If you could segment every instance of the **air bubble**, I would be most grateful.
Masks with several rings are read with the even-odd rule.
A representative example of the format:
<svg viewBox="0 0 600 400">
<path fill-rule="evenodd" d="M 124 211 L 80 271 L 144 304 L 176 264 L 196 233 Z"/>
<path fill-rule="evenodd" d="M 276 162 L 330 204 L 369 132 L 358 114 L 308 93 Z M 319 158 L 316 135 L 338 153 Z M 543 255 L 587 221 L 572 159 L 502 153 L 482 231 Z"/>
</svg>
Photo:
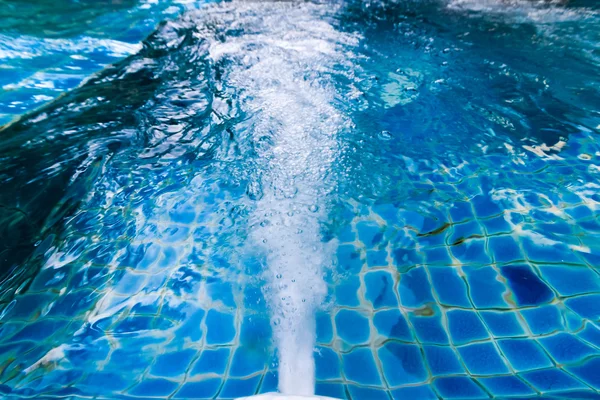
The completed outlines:
<svg viewBox="0 0 600 400">
<path fill-rule="evenodd" d="M 384 130 L 379 133 L 378 137 L 383 140 L 390 140 L 393 138 L 392 134 L 388 131 Z"/>
</svg>

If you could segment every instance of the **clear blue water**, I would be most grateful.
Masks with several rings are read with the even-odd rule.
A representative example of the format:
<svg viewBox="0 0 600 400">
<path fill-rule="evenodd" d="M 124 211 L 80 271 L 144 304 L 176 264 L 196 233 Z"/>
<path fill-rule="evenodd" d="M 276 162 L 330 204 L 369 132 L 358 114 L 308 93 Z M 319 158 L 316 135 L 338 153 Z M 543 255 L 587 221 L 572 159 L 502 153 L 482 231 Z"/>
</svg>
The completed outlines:
<svg viewBox="0 0 600 400">
<path fill-rule="evenodd" d="M 598 398 L 600 387 L 600 113 L 600 12 L 594 2 L 559 3 L 479 0 L 402 1 L 150 3 L 87 4 L 88 14 L 67 25 L 60 16 L 12 18 L 20 13 L 0 13 L 5 28 L 0 34 L 0 68 L 15 74 L 2 74 L 0 105 L 5 122 L 25 112 L 0 130 L 0 392 L 6 399 L 49 399 L 232 398 L 277 390 L 355 399 Z M 56 68 L 66 70 L 74 61 L 87 63 L 65 87 L 63 77 L 48 72 L 46 57 L 56 57 Z M 13 104 L 54 87 L 39 100 Z"/>
</svg>

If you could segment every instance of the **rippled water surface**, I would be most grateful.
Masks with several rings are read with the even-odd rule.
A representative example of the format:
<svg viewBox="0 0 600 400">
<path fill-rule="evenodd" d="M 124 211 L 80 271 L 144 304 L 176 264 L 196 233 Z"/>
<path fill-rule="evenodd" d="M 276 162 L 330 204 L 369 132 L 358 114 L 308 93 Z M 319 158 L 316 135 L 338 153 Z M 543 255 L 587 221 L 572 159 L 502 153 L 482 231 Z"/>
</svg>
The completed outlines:
<svg viewBox="0 0 600 400">
<path fill-rule="evenodd" d="M 9 122 L 0 129 L 0 390 L 6 399 L 52 398 L 232 398 L 276 390 L 355 399 L 502 398 L 507 397 L 600 398 L 600 68 L 600 11 L 594 1 L 549 2 L 518 0 L 267 2 L 99 2 L 37 1 L 29 8 L 14 0 L 0 0 L 0 117 Z"/>
</svg>

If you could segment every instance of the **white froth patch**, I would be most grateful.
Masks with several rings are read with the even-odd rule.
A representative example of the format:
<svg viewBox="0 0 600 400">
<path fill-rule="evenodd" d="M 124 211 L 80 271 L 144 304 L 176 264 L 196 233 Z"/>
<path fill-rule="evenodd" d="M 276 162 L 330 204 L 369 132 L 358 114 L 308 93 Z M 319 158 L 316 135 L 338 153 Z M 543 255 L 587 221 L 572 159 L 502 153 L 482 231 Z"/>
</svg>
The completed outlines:
<svg viewBox="0 0 600 400">
<path fill-rule="evenodd" d="M 62 344 L 47 352 L 46 354 L 35 363 L 22 371 L 27 374 L 38 368 L 60 363 L 62 360 L 66 359 L 66 351 L 74 349 L 80 348 L 80 345 L 72 345 Z"/>
<path fill-rule="evenodd" d="M 330 86 L 330 75 L 337 64 L 345 61 L 345 46 L 356 42 L 356 38 L 338 31 L 322 17 L 332 11 L 333 5 L 271 3 L 261 4 L 238 3 L 227 9 L 231 16 L 231 28 L 245 33 L 210 43 L 209 53 L 215 62 L 225 59 L 229 62 L 223 81 L 238 92 L 242 109 L 248 115 L 246 135 L 239 142 L 251 143 L 255 165 L 249 176 L 257 198 L 250 220 L 249 251 L 254 254 L 261 252 L 266 260 L 264 293 L 272 314 L 273 334 L 279 361 L 279 390 L 286 395 L 310 395 L 314 394 L 315 372 L 313 352 L 315 341 L 315 312 L 324 300 L 327 290 L 323 277 L 326 267 L 332 263 L 332 248 L 321 241 L 320 222 L 327 217 L 327 194 L 335 188 L 329 178 L 333 164 L 339 157 L 341 145 L 337 138 L 339 133 L 350 126 L 345 112 L 335 107 L 336 90 Z M 251 32 L 255 26 L 260 26 L 260 32 Z"/>
</svg>

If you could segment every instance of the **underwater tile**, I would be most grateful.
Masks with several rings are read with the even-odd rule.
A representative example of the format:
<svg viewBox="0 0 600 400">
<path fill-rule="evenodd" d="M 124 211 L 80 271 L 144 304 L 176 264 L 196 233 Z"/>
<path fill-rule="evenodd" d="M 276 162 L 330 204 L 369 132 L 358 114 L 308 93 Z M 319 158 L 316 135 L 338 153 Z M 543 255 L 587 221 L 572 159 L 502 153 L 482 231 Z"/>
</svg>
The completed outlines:
<svg viewBox="0 0 600 400">
<path fill-rule="evenodd" d="M 0 125 L 2 125 L 6 124 L 12 120 L 15 116 L 16 115 L 8 114 L 0 114 Z"/>
<path fill-rule="evenodd" d="M 406 307 L 421 307 L 427 303 L 434 302 L 434 299 L 431 292 L 431 287 L 428 280 L 425 269 L 422 267 L 412 269 L 408 272 L 401 275 L 400 281 L 398 289 L 402 305 Z"/>
<path fill-rule="evenodd" d="M 110 365 L 135 374 L 141 373 L 143 371 L 154 361 L 154 357 L 150 354 L 140 354 L 137 348 L 121 348 L 113 351 L 110 356 Z"/>
<path fill-rule="evenodd" d="M 276 370 L 272 370 L 267 372 L 264 377 L 259 389 L 259 393 L 277 392 L 278 383 L 278 374 Z"/>
<path fill-rule="evenodd" d="M 425 217 L 416 211 L 404 209 L 399 209 L 398 212 L 399 220 L 403 222 L 404 224 L 416 229 L 417 231 L 421 231 L 423 228 L 425 220 Z"/>
<path fill-rule="evenodd" d="M 358 291 L 361 284 L 357 274 L 356 276 L 352 276 L 345 280 L 335 286 L 335 304 L 342 306 L 356 307 L 360 305 L 360 301 L 358 297 Z"/>
<path fill-rule="evenodd" d="M 600 357 L 594 357 L 581 365 L 565 368 L 570 372 L 579 378 L 592 387 L 596 390 L 600 390 Z"/>
<path fill-rule="evenodd" d="M 91 284 L 101 284 L 104 279 L 108 279 L 108 277 L 112 275 L 107 267 L 91 266 L 81 267 L 78 271 L 74 273 L 69 283 L 68 289 L 73 289 L 71 288 L 80 289 L 86 287 Z M 34 281 L 30 290 L 37 290 L 34 286 L 40 283 L 41 285 L 40 289 L 44 288 L 45 282 L 40 282 L 43 272 L 40 272 Z"/>
<path fill-rule="evenodd" d="M 262 378 L 263 377 L 259 375 L 257 376 L 245 379 L 229 379 L 225 381 L 219 394 L 219 397 L 224 398 L 234 398 L 253 395 L 258 391 L 258 387 Z"/>
<path fill-rule="evenodd" d="M 381 204 L 376 204 L 371 207 L 372 211 L 380 216 L 384 220 L 389 223 L 393 224 L 398 222 L 398 214 L 399 210 L 397 206 L 393 204 L 387 203 L 379 203 Z"/>
<path fill-rule="evenodd" d="M 366 252 L 366 258 L 368 266 L 370 267 L 387 266 L 388 264 L 387 258 L 388 254 L 386 250 L 380 250 L 376 251 L 370 250 Z"/>
<path fill-rule="evenodd" d="M 525 257 L 518 244 L 513 238 L 512 236 L 506 235 L 501 236 L 493 236 L 488 239 L 488 248 L 496 263 L 505 263 L 519 261 L 524 261 Z"/>
<path fill-rule="evenodd" d="M 338 336 L 348 343 L 354 345 L 368 342 L 370 334 L 369 319 L 362 315 L 357 311 L 342 309 L 335 315 L 335 322 Z"/>
<path fill-rule="evenodd" d="M 600 294 L 598 295 L 589 295 L 578 297 L 572 298 L 565 300 L 565 305 L 578 314 L 583 318 L 590 319 L 588 320 L 596 321 L 600 319 Z"/>
<path fill-rule="evenodd" d="M 430 385 L 423 385 L 421 386 L 415 386 L 399 388 L 391 391 L 392 398 L 395 400 L 415 399 L 424 400 L 431 400 L 438 399 L 437 395 L 433 391 Z"/>
<path fill-rule="evenodd" d="M 499 207 L 497 203 L 492 200 L 491 196 L 487 195 L 480 194 L 475 196 L 471 199 L 471 203 L 473 207 L 478 218 L 485 218 L 500 214 L 503 210 Z"/>
<path fill-rule="evenodd" d="M 338 232 L 337 238 L 341 243 L 348 242 L 354 242 L 356 239 L 356 233 L 352 230 L 352 226 L 351 224 L 347 224 L 341 228 L 339 234 Z"/>
<path fill-rule="evenodd" d="M 42 341 L 50 337 L 62 328 L 66 327 L 69 321 L 61 320 L 40 319 L 35 322 L 26 325 L 10 339 L 13 341 L 18 341 L 27 340 Z"/>
<path fill-rule="evenodd" d="M 366 248 L 374 248 L 382 243 L 383 237 L 383 231 L 382 227 L 378 224 L 374 222 L 370 221 L 362 221 L 356 224 L 356 228 L 358 233 L 359 240 L 364 244 Z"/>
<path fill-rule="evenodd" d="M 341 379 L 340 366 L 340 361 L 336 352 L 329 348 L 320 346 L 315 349 L 314 355 L 315 363 L 315 374 L 316 380 Z"/>
<path fill-rule="evenodd" d="M 504 215 L 500 215 L 502 216 L 495 217 L 488 219 L 481 220 L 480 223 L 482 223 L 488 235 L 493 235 L 505 233 L 511 233 L 512 229 L 511 225 L 507 222 Z"/>
<path fill-rule="evenodd" d="M 458 259 L 463 265 L 486 265 L 491 264 L 492 260 L 486 251 L 486 243 L 485 239 L 470 239 L 458 244 L 452 245 L 450 248 L 454 257 Z"/>
<path fill-rule="evenodd" d="M 515 300 L 518 305 L 538 305 L 549 302 L 554 299 L 554 295 L 544 282 L 540 280 L 530 267 L 523 265 L 518 265 L 514 266 L 505 266 L 500 268 L 502 274 L 506 279 L 511 290 Z"/>
<path fill-rule="evenodd" d="M 256 311 L 263 312 L 267 310 L 267 304 L 264 298 L 264 296 L 260 287 L 252 286 L 246 286 L 244 289 L 244 298 L 243 302 L 246 310 L 252 310 Z"/>
<path fill-rule="evenodd" d="M 442 324 L 439 309 L 433 316 L 416 316 L 412 314 L 409 314 L 409 318 L 414 328 L 415 335 L 422 344 L 431 344 L 448 345 L 449 341 L 447 333 Z"/>
<path fill-rule="evenodd" d="M 189 225 L 189 224 L 193 223 L 196 217 L 196 209 L 190 204 L 186 202 L 174 205 L 174 207 L 169 210 L 168 214 L 171 220 L 176 223 L 185 224 Z"/>
<path fill-rule="evenodd" d="M 3 316 L 2 320 L 4 325 L 8 322 L 11 323 L 16 319 L 28 319 L 35 314 L 40 312 L 39 306 L 42 304 L 46 304 L 52 301 L 55 297 L 45 294 L 25 294 L 19 296 L 14 299 L 12 308 L 8 311 L 8 307 L 3 307 Z M 2 326 L 0 326 L 0 334 L 4 337 L 8 337 L 7 330 Z M 55 314 L 53 312 L 56 307 L 56 303 L 50 310 L 49 315 Z M 68 294 L 59 298 L 58 303 L 63 298 L 70 295 Z M 87 292 L 81 292 L 82 297 Z"/>
<path fill-rule="evenodd" d="M 224 347 L 212 350 L 208 349 L 202 350 L 200 357 L 196 362 L 190 373 L 190 376 L 209 373 L 215 373 L 219 375 L 224 375 L 231 352 L 230 348 Z"/>
<path fill-rule="evenodd" d="M 58 292 L 61 288 L 67 285 L 66 279 L 68 278 L 68 275 L 59 270 L 57 270 L 54 268 L 47 268 L 49 269 L 44 269 L 38 272 L 33 281 L 29 290 L 37 292 L 45 291 L 52 287 L 56 288 Z M 100 271 L 108 271 L 104 268 L 99 268 L 97 267 L 92 271 L 100 273 Z"/>
<path fill-rule="evenodd" d="M 422 250 L 425 256 L 426 264 L 429 266 L 451 266 L 455 262 L 450 255 L 449 251 L 447 247 L 443 246 L 443 247 L 426 248 Z"/>
<path fill-rule="evenodd" d="M 439 234 L 444 232 L 448 228 L 450 224 L 447 220 L 447 216 L 442 210 L 438 210 L 433 208 L 429 208 L 426 213 L 422 221 L 422 225 L 419 236 L 428 237 L 443 236 Z M 427 191 L 433 188 L 428 184 L 424 184 Z M 413 183 L 417 186 L 419 183 Z"/>
<path fill-rule="evenodd" d="M 88 388 L 87 390 L 92 393 L 105 393 L 109 395 L 112 392 L 119 392 L 124 390 L 131 384 L 126 381 L 120 373 L 114 372 L 96 371 L 88 374 L 80 383 L 82 385 Z"/>
<path fill-rule="evenodd" d="M 179 225 L 172 225 L 160 230 L 158 236 L 163 242 L 168 243 L 180 243 L 184 241 L 189 237 L 190 233 L 190 229 L 187 227 Z"/>
<path fill-rule="evenodd" d="M 498 273 L 491 267 L 463 267 L 463 271 L 465 272 L 470 291 L 471 298 L 474 305 L 478 308 L 510 308 L 504 299 L 504 294 L 507 289 L 502 283 L 498 281 Z"/>
<path fill-rule="evenodd" d="M 533 389 L 515 376 L 497 376 L 499 377 L 478 378 L 479 382 L 488 389 L 489 392 L 496 396 L 536 396 L 537 394 Z"/>
<path fill-rule="evenodd" d="M 234 340 L 236 332 L 235 320 L 235 316 L 230 314 L 222 313 L 213 309 L 208 311 L 205 323 L 207 328 L 206 337 L 206 343 L 210 345 L 219 344 L 226 344 L 231 342 Z"/>
<path fill-rule="evenodd" d="M 410 344 L 402 344 L 394 342 L 387 342 L 385 345 L 378 349 L 377 353 L 383 366 L 383 373 L 388 383 L 393 386 L 423 382 L 427 380 L 428 374 L 425 368 L 422 355 L 419 346 Z"/>
<path fill-rule="evenodd" d="M 110 354 L 111 346 L 109 339 L 105 337 L 95 339 L 92 346 L 84 346 L 72 348 L 68 351 L 67 356 L 72 368 L 84 368 L 87 366 L 96 362 L 104 362 Z"/>
<path fill-rule="evenodd" d="M 489 338 L 489 334 L 485 327 L 479 318 L 476 312 L 456 309 L 447 311 L 446 314 L 448 321 L 448 328 L 453 344 L 464 344 L 476 340 Z"/>
<path fill-rule="evenodd" d="M 380 390 L 348 384 L 347 387 L 352 399 L 358 399 L 381 400 L 389 400 L 388 392 L 384 390 Z"/>
<path fill-rule="evenodd" d="M 581 390 L 572 390 L 545 394 L 544 397 L 551 399 L 557 399 L 561 400 L 568 399 L 574 399 L 583 400 L 590 399 L 597 400 L 598 396 L 597 392 L 593 391 L 590 389 L 585 389 Z"/>
<path fill-rule="evenodd" d="M 546 262 L 563 263 L 579 264 L 580 260 L 575 255 L 568 247 L 561 243 L 555 244 L 535 244 L 532 239 L 525 237 L 522 241 L 523 248 L 529 260 L 540 263 Z"/>
<path fill-rule="evenodd" d="M 193 349 L 188 349 L 164 354 L 157 357 L 151 371 L 153 375 L 168 377 L 174 377 L 185 373 L 195 355 L 197 354 L 197 351 Z"/>
<path fill-rule="evenodd" d="M 579 315 L 568 308 L 562 306 L 561 310 L 560 310 L 564 319 L 564 325 L 566 330 L 572 332 L 576 331 L 580 331 L 583 327 L 586 321 Z"/>
<path fill-rule="evenodd" d="M 142 257 L 137 261 L 130 261 L 128 264 L 133 268 L 137 270 L 146 270 L 150 269 L 159 258 L 163 250 L 159 244 L 153 243 L 148 244 L 143 247 Z"/>
<path fill-rule="evenodd" d="M 263 315 L 245 316 L 242 322 L 240 329 L 240 344 L 256 347 L 266 346 L 270 340 L 272 332 L 269 318 Z"/>
<path fill-rule="evenodd" d="M 77 368 L 72 368 L 68 370 L 55 369 L 43 371 L 41 377 L 19 385 L 19 389 L 15 390 L 15 394 L 21 394 L 30 396 L 33 392 L 28 394 L 24 391 L 34 390 L 38 393 L 51 393 L 62 389 L 66 386 L 75 385 L 81 389 L 81 392 L 102 396 L 110 393 L 110 391 L 120 391 L 125 389 L 131 385 L 131 376 L 105 371 L 96 371 Z M 128 377 L 129 380 L 123 379 Z"/>
<path fill-rule="evenodd" d="M 354 245 L 348 244 L 338 246 L 337 250 L 338 272 L 343 273 L 358 274 L 362 268 L 363 264 L 360 253 Z"/>
<path fill-rule="evenodd" d="M 537 369 L 541 369 L 547 367 L 551 367 L 553 364 L 551 360 L 544 352 L 541 346 L 534 340 L 528 338 L 526 339 L 505 339 L 497 341 L 499 347 L 515 371 L 519 372 Z"/>
<path fill-rule="evenodd" d="M 457 348 L 457 349 L 461 356 L 466 367 L 471 374 L 476 375 L 495 375 L 509 372 L 509 370 L 493 343 L 487 343 L 479 343 Z"/>
<path fill-rule="evenodd" d="M 453 223 L 457 223 L 473 219 L 474 217 L 473 210 L 470 202 L 460 201 L 453 203 L 449 210 L 450 215 Z"/>
<path fill-rule="evenodd" d="M 583 330 L 579 333 L 579 337 L 597 347 L 600 347 L 600 328 L 599 328 L 591 322 L 588 322 Z"/>
<path fill-rule="evenodd" d="M 194 341 L 198 341 L 202 338 L 203 332 L 201 328 L 201 323 L 205 313 L 204 309 L 198 309 L 185 318 L 184 322 L 179 327 L 176 332 L 178 338 L 182 339 L 189 338 Z"/>
<path fill-rule="evenodd" d="M 468 290 L 466 285 L 462 278 L 457 273 L 455 269 L 442 267 L 430 267 L 429 271 L 434 289 L 441 303 L 445 305 L 471 308 L 472 306 L 467 296 Z"/>
<path fill-rule="evenodd" d="M 244 377 L 264 370 L 268 363 L 269 359 L 266 349 L 267 348 L 250 346 L 241 346 L 236 349 L 231 362 L 229 373 L 230 376 L 235 377 Z"/>
<path fill-rule="evenodd" d="M 441 377 L 434 380 L 433 384 L 439 394 L 445 399 L 485 399 L 490 397 L 475 383 L 473 379 L 465 377 Z"/>
<path fill-rule="evenodd" d="M 346 378 L 351 381 L 361 384 L 370 385 L 381 385 L 381 378 L 377 369 L 373 354 L 369 348 L 358 348 L 348 353 L 342 355 L 343 364 L 343 368 Z"/>
<path fill-rule="evenodd" d="M 576 362 L 592 355 L 599 354 L 597 350 L 579 340 L 575 335 L 566 333 L 559 333 L 559 334 L 551 336 L 540 338 L 539 342 L 558 364 L 563 364 Z"/>
<path fill-rule="evenodd" d="M 370 271 L 364 275 L 364 279 L 366 287 L 365 299 L 372 304 L 374 309 L 378 309 L 382 307 L 397 307 L 398 304 L 394 290 L 394 281 L 391 274 L 386 271 Z"/>
<path fill-rule="evenodd" d="M 561 314 L 558 308 L 554 304 L 530 309 L 525 309 L 520 312 L 526 321 L 532 333 L 537 334 L 546 334 L 564 330 L 563 322 Z"/>
<path fill-rule="evenodd" d="M 500 312 L 488 311 L 481 311 L 480 314 L 488 328 L 494 337 L 512 337 L 525 335 L 525 332 L 518 319 L 515 312 L 509 311 Z"/>
<path fill-rule="evenodd" d="M 423 256 L 413 248 L 407 248 L 401 247 L 393 250 L 392 255 L 394 262 L 399 272 L 402 273 L 417 265 L 424 264 Z"/>
<path fill-rule="evenodd" d="M 555 234 L 562 235 L 571 235 L 576 233 L 577 231 L 576 227 L 569 223 L 565 220 L 560 220 L 555 218 L 551 218 L 550 223 L 538 223 L 537 226 L 539 230 L 545 233 Z"/>
<path fill-rule="evenodd" d="M 176 399 L 208 399 L 215 398 L 221 387 L 222 383 L 222 379 L 218 378 L 212 378 L 196 382 L 186 382 L 181 388 L 173 397 Z"/>
<path fill-rule="evenodd" d="M 447 242 L 449 245 L 453 246 L 466 241 L 473 238 L 481 238 L 485 235 L 480 225 L 476 220 L 466 222 L 452 225 L 452 227 L 448 235 Z"/>
<path fill-rule="evenodd" d="M 391 310 L 384 310 L 375 313 L 373 317 L 373 325 L 379 334 L 387 338 L 394 338 L 412 342 L 414 340 L 412 333 L 404 316 L 398 309 L 393 309 Z"/>
<path fill-rule="evenodd" d="M 433 226 L 430 231 L 422 231 L 416 235 L 416 240 L 418 247 L 423 248 L 438 248 L 442 246 L 446 246 L 446 232 L 451 225 L 449 223 L 445 223 L 438 226 Z M 434 254 L 430 258 L 434 261 Z M 439 257 L 443 257 L 443 255 L 439 255 Z M 429 259 L 427 263 L 430 263 Z"/>
<path fill-rule="evenodd" d="M 123 334 L 124 333 L 129 333 L 154 329 L 156 322 L 160 323 L 162 321 L 155 321 L 156 317 L 130 315 L 130 316 L 125 319 L 118 324 L 114 329 L 115 332 Z M 104 329 L 108 329 L 108 325 L 112 323 L 112 319 L 107 319 L 99 321 L 98 326 Z"/>
<path fill-rule="evenodd" d="M 332 397 L 336 399 L 345 399 L 347 398 L 345 389 L 345 385 L 340 383 L 333 383 L 317 382 L 315 386 L 315 395 L 320 396 Z"/>
<path fill-rule="evenodd" d="M 595 266 L 600 265 L 600 252 L 597 247 L 597 245 L 591 247 L 591 251 L 589 253 L 585 252 L 577 252 L 577 255 L 586 263 L 590 266 Z M 585 238 L 580 238 L 580 240 L 585 240 Z M 596 241 L 598 240 L 596 237 Z"/>
<path fill-rule="evenodd" d="M 157 267 L 164 269 L 165 268 L 171 268 L 175 265 L 178 258 L 180 254 L 174 247 L 170 246 L 162 247 L 162 257 L 158 258 Z"/>
<path fill-rule="evenodd" d="M 161 396 L 167 396 L 174 392 L 178 385 L 177 383 L 169 380 L 163 379 L 146 379 L 137 385 L 129 391 L 130 394 L 138 396 L 154 397 Z"/>
<path fill-rule="evenodd" d="M 581 205 L 573 207 L 567 208 L 564 209 L 565 213 L 572 217 L 573 219 L 578 220 L 593 217 L 593 216 L 592 212 L 588 206 L 584 205 Z"/>
<path fill-rule="evenodd" d="M 51 394 L 60 398 L 68 398 L 68 396 L 75 396 L 80 397 L 85 394 L 79 389 L 75 387 L 65 387 L 55 391 Z M 17 400 L 22 400 L 24 396 L 31 396 L 31 391 L 27 391 L 26 393 L 18 393 L 22 391 L 15 391 L 12 393 L 20 395 L 12 399 Z"/>
<path fill-rule="evenodd" d="M 146 274 L 134 273 L 127 271 L 119 278 L 113 290 L 118 294 L 131 296 L 137 293 L 146 286 L 145 284 L 148 277 Z"/>
<path fill-rule="evenodd" d="M 541 265 L 539 268 L 544 279 L 561 295 L 568 296 L 593 292 L 600 292 L 600 276 L 591 269 L 586 267 L 570 266 L 547 266 Z"/>
<path fill-rule="evenodd" d="M 333 339 L 333 328 L 331 319 L 331 315 L 327 312 L 318 312 L 316 316 L 316 343 L 330 343 Z"/>
<path fill-rule="evenodd" d="M 552 392 L 563 391 L 573 389 L 578 389 L 585 386 L 558 368 L 553 368 L 551 369 L 541 370 L 523 373 L 521 376 L 528 382 L 538 390 L 542 392 Z"/>
<path fill-rule="evenodd" d="M 423 346 L 424 353 L 431 372 L 434 376 L 448 375 L 453 374 L 464 374 L 466 371 L 459 361 L 458 356 L 450 346 Z"/>
</svg>

